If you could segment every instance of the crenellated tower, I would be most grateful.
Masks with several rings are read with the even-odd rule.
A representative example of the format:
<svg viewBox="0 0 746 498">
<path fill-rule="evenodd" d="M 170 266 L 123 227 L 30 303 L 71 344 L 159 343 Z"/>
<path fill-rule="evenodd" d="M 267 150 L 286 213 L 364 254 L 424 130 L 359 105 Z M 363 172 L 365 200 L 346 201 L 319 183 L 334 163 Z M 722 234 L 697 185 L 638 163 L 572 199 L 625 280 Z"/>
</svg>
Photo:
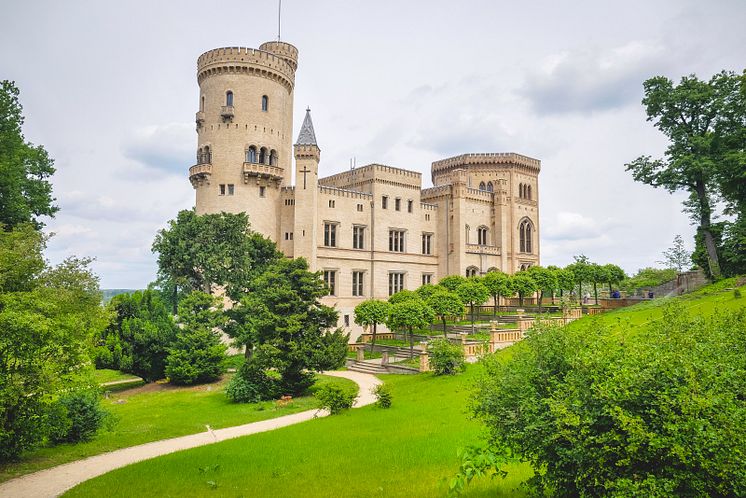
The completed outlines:
<svg viewBox="0 0 746 498">
<path fill-rule="evenodd" d="M 295 208 L 294 229 L 295 238 L 294 257 L 303 257 L 307 259 L 311 271 L 315 271 L 317 259 L 318 202 L 319 195 L 318 180 L 318 168 L 320 160 L 320 150 L 317 143 L 309 108 L 306 113 L 294 150 L 296 165 Z"/>
<path fill-rule="evenodd" d="M 253 229 L 275 240 L 280 239 L 277 212 L 280 202 L 280 186 L 290 186 L 293 154 L 292 144 L 293 100 L 298 51 L 293 45 L 278 41 L 263 43 L 258 49 L 239 47 L 219 48 L 203 53 L 197 60 L 197 77 L 200 93 L 196 124 L 198 137 L 196 164 L 189 169 L 190 180 L 196 191 L 196 210 L 198 214 L 226 212 L 247 212 Z"/>
</svg>

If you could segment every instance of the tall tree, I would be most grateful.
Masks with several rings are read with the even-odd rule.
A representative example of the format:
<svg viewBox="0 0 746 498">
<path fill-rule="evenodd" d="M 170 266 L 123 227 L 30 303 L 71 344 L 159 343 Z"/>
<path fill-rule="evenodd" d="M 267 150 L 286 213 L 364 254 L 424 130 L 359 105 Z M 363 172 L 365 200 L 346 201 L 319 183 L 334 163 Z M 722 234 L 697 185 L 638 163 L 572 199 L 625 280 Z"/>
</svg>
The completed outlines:
<svg viewBox="0 0 746 498">
<path fill-rule="evenodd" d="M 582 289 L 583 283 L 588 283 L 592 282 L 592 271 L 591 266 L 592 264 L 586 256 L 581 254 L 582 255 L 574 256 L 574 262 L 566 267 L 565 269 L 569 271 L 573 274 L 575 283 L 578 287 L 578 301 L 581 302 L 582 296 Z"/>
<path fill-rule="evenodd" d="M 527 272 L 535 282 L 537 287 L 538 297 L 539 311 L 542 312 L 543 308 L 542 304 L 545 292 L 551 292 L 557 287 L 557 281 L 555 272 L 550 269 L 536 265 L 528 268 Z"/>
<path fill-rule="evenodd" d="M 447 334 L 446 321 L 448 317 L 452 317 L 461 316 L 464 311 L 464 304 L 458 294 L 443 289 L 433 294 L 427 298 L 426 303 L 433 311 L 442 322 L 444 338 L 447 338 Z"/>
<path fill-rule="evenodd" d="M 438 283 L 438 285 L 445 288 L 450 291 L 455 291 L 457 287 L 463 283 L 467 279 L 460 275 L 450 275 L 441 279 Z"/>
<path fill-rule="evenodd" d="M 490 271 L 483 277 L 481 281 L 492 297 L 494 301 L 493 316 L 496 316 L 500 301 L 500 297 L 506 297 L 512 295 L 512 290 L 510 287 L 510 280 L 509 276 L 502 272 L 498 271 Z"/>
<path fill-rule="evenodd" d="M 611 287 L 615 284 L 618 285 L 626 278 L 626 274 L 622 268 L 614 264 L 606 264 L 604 266 L 606 278 L 606 282 L 609 287 L 609 297 L 611 297 L 613 291 Z"/>
<path fill-rule="evenodd" d="M 594 301 L 597 306 L 599 304 L 598 299 L 598 283 L 607 283 L 610 277 L 607 273 L 607 270 L 604 266 L 594 263 L 590 265 L 590 272 L 589 274 L 593 285 L 594 295 Z"/>
<path fill-rule="evenodd" d="M 692 264 L 691 253 L 686 250 L 683 239 L 680 234 L 674 237 L 673 245 L 662 253 L 665 260 L 658 262 L 668 268 L 676 269 L 679 274 L 686 268 L 691 267 Z"/>
<path fill-rule="evenodd" d="M 372 331 L 371 352 L 374 349 L 377 336 L 377 325 L 385 323 L 387 318 L 390 305 L 387 301 L 372 299 L 361 302 L 355 307 L 354 314 L 354 320 L 356 324 L 363 326 L 372 326 Z"/>
<path fill-rule="evenodd" d="M 474 306 L 483 304 L 488 298 L 490 294 L 487 288 L 477 278 L 470 278 L 464 280 L 456 289 L 456 294 L 460 297 L 462 302 L 470 306 L 471 325 L 472 335 L 475 330 L 475 325 Z"/>
<path fill-rule="evenodd" d="M 420 299 L 410 299 L 391 305 L 387 322 L 387 326 L 392 330 L 399 329 L 403 329 L 408 332 L 410 345 L 410 358 L 413 358 L 414 334 L 414 330 L 424 328 L 431 324 L 434 318 L 434 313 L 432 309 Z"/>
<path fill-rule="evenodd" d="M 533 294 L 538 288 L 537 283 L 529 273 L 525 271 L 521 271 L 512 276 L 511 280 L 512 288 L 518 293 L 520 306 L 523 307 L 524 299 L 525 296 Z"/>
<path fill-rule="evenodd" d="M 49 179 L 54 172 L 53 161 L 42 146 L 36 146 L 26 141 L 22 133 L 23 118 L 22 107 L 18 99 L 19 91 L 13 82 L 4 80 L 0 84 L 0 224 L 6 231 L 22 223 L 32 223 L 37 229 L 44 225 L 39 219 L 40 216 L 53 216 L 60 209 L 53 204 L 55 200 L 52 196 L 52 187 Z"/>
<path fill-rule="evenodd" d="M 718 178 L 722 178 L 722 169 L 731 163 L 725 159 L 736 157 L 736 165 L 743 164 L 743 144 L 733 133 L 743 134 L 743 125 L 746 107 L 736 103 L 743 102 L 743 76 L 724 71 L 715 75 L 708 81 L 701 81 L 693 75 L 683 77 L 678 85 L 666 77 L 659 76 L 647 80 L 643 83 L 645 94 L 643 101 L 649 120 L 668 138 L 670 142 L 663 159 L 653 159 L 649 156 L 642 156 L 627 164 L 626 169 L 631 172 L 635 180 L 656 187 L 661 187 L 671 192 L 684 191 L 690 194 L 685 206 L 702 235 L 706 253 L 709 273 L 717 280 L 721 275 L 719 256 L 711 229 L 713 210 L 713 196 L 719 191 Z"/>
</svg>

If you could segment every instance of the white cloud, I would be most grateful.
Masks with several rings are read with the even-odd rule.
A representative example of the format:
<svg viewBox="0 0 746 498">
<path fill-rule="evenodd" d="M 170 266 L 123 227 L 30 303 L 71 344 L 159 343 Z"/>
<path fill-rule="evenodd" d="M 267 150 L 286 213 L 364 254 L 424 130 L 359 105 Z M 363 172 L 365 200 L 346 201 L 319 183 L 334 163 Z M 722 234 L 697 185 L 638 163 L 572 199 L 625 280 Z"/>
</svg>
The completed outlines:
<svg viewBox="0 0 746 498">
<path fill-rule="evenodd" d="M 136 129 L 133 134 L 124 141 L 122 148 L 124 156 L 134 160 L 146 166 L 170 172 L 178 172 L 183 171 L 184 165 L 194 161 L 195 139 L 194 125 L 186 123 L 169 123 L 164 125 L 152 125 Z"/>
</svg>

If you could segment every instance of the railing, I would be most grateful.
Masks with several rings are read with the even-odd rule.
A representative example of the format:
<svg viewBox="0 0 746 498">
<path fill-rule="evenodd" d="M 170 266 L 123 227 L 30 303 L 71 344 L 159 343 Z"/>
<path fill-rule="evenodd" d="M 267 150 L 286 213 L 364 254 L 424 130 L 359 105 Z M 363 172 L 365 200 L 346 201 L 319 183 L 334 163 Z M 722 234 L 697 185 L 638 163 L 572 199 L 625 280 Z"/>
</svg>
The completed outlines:
<svg viewBox="0 0 746 498">
<path fill-rule="evenodd" d="M 197 111 L 196 114 L 195 120 L 198 127 L 202 125 L 204 123 L 205 119 L 205 113 L 202 111 Z"/>
<path fill-rule="evenodd" d="M 211 175 L 212 171 L 212 164 L 198 164 L 193 166 L 189 170 L 189 178 L 194 188 L 205 183 L 209 184 L 209 179 Z"/>
<path fill-rule="evenodd" d="M 211 162 L 212 153 L 210 152 L 198 152 L 197 155 L 197 164 L 210 164 Z"/>
<path fill-rule="evenodd" d="M 244 162 L 243 168 L 244 179 L 247 183 L 250 176 L 255 176 L 268 178 L 278 180 L 283 178 L 284 174 L 284 169 L 279 167 L 260 163 Z"/>
<path fill-rule="evenodd" d="M 222 106 L 221 109 L 221 115 L 225 121 L 226 118 L 227 119 L 233 119 L 234 115 L 234 108 L 231 104 L 231 106 Z"/>
<path fill-rule="evenodd" d="M 500 255 L 501 251 L 500 252 L 500 247 L 487 245 L 471 244 L 466 244 L 466 252 L 469 253 L 487 254 L 492 255 Z"/>
</svg>

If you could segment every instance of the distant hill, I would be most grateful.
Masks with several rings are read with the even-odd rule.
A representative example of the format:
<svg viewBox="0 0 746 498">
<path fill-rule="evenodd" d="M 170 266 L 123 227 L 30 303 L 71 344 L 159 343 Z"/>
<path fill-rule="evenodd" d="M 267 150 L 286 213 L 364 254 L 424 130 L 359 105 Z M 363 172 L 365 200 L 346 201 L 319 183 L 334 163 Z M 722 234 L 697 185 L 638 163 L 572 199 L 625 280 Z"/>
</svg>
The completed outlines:
<svg viewBox="0 0 746 498">
<path fill-rule="evenodd" d="M 101 289 L 103 296 L 103 303 L 106 304 L 116 295 L 128 293 L 132 293 L 141 289 Z"/>
</svg>

